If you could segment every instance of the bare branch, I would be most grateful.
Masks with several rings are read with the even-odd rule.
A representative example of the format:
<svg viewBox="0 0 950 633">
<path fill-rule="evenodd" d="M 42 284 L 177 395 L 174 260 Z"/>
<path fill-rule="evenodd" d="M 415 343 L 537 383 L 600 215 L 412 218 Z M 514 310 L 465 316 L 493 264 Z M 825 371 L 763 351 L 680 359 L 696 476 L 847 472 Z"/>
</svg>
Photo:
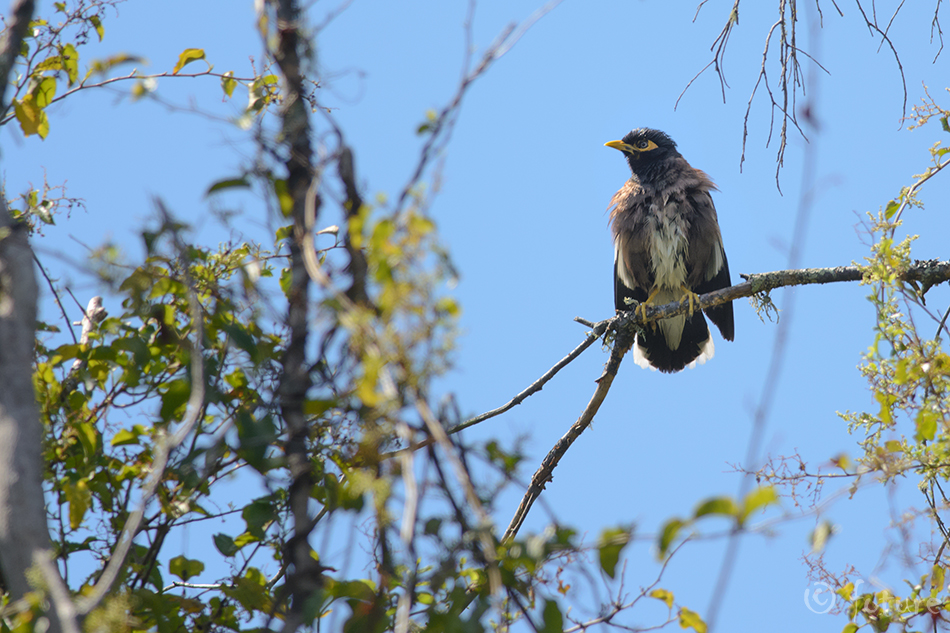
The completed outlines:
<svg viewBox="0 0 950 633">
<path fill-rule="evenodd" d="M 900 72 L 903 94 L 902 108 L 901 127 L 903 126 L 903 118 L 906 117 L 908 94 L 905 75 L 901 61 L 895 47 L 885 31 L 884 31 L 877 25 L 876 10 L 876 6 L 872 5 L 874 19 L 869 19 L 860 1 L 856 0 L 857 5 L 866 25 L 871 33 L 877 32 L 882 38 L 882 46 L 885 41 L 891 50 Z M 903 6 L 903 1 L 897 10 L 899 11 L 901 6 Z"/>
<path fill-rule="evenodd" d="M 491 65 L 511 49 L 535 23 L 559 5 L 562 0 L 550 0 L 520 25 L 512 24 L 505 28 L 483 55 L 480 63 L 476 68 L 464 76 L 453 99 L 439 114 L 431 126 L 428 138 L 421 151 L 420 157 L 412 174 L 400 195 L 394 208 L 397 213 L 402 208 L 412 189 L 418 182 L 432 158 L 450 139 L 464 97 L 473 82 L 486 72 Z M 467 49 L 466 56 L 471 53 Z"/>
<path fill-rule="evenodd" d="M 734 0 L 734 4 L 724 27 L 709 49 L 713 52 L 713 59 L 696 74 L 688 83 L 677 99 L 674 105 L 675 110 L 683 96 L 696 79 L 706 71 L 710 66 L 714 66 L 719 80 L 724 104 L 726 100 L 725 90 L 728 86 L 723 70 L 725 51 L 733 28 L 738 25 L 738 7 L 741 0 Z M 694 21 L 707 0 L 703 0 L 697 8 Z"/>
<path fill-rule="evenodd" d="M 48 104 L 52 105 L 82 90 L 105 87 L 115 83 L 124 81 L 166 78 L 196 78 L 206 76 L 221 78 L 227 77 L 235 81 L 247 84 L 255 80 L 251 78 L 240 78 L 222 73 L 214 72 L 210 69 L 193 73 L 175 73 L 170 71 L 146 75 L 139 74 L 136 68 L 128 74 L 109 78 L 93 83 L 87 83 L 88 77 L 84 78 L 78 85 L 53 98 Z M 12 113 L 6 113 L 0 120 L 0 126 L 5 125 L 16 116 Z"/>
<path fill-rule="evenodd" d="M 532 478 L 530 485 L 504 536 L 505 541 L 515 538 L 532 505 L 553 475 L 553 471 L 567 450 L 592 421 L 605 397 L 624 355 L 632 346 L 636 328 L 658 319 L 685 313 L 689 306 L 681 302 L 656 307 L 646 306 L 646 317 L 641 320 L 638 311 L 625 312 L 609 320 L 607 328 L 617 334 L 605 371 L 597 381 L 598 385 L 589 403 L 579 418 L 549 452 Z M 698 300 L 699 308 L 706 309 L 739 298 L 770 291 L 779 287 L 863 280 L 864 270 L 856 265 L 833 268 L 788 270 L 745 276 L 747 281 L 734 286 L 703 295 Z M 919 281 L 927 288 L 950 279 L 950 261 L 931 261 L 917 263 L 899 276 L 903 281 Z"/>
<path fill-rule="evenodd" d="M 939 19 L 939 13 L 942 0 L 937 0 L 931 25 L 931 44 L 933 41 L 934 30 L 936 29 L 938 36 L 940 46 L 933 60 L 934 64 L 939 57 L 944 47 L 943 34 Z"/>
<path fill-rule="evenodd" d="M 591 399 L 580 416 L 567 432 L 554 446 L 542 461 L 540 466 L 533 476 L 531 483 L 522 500 L 503 537 L 503 542 L 511 541 L 516 536 L 533 504 L 540 495 L 545 486 L 553 477 L 553 472 L 560 460 L 573 443 L 590 424 L 607 394 L 624 356 L 633 344 L 636 332 L 629 320 L 617 329 L 617 334 L 611 354 L 603 373 L 597 380 L 597 386 Z"/>
</svg>

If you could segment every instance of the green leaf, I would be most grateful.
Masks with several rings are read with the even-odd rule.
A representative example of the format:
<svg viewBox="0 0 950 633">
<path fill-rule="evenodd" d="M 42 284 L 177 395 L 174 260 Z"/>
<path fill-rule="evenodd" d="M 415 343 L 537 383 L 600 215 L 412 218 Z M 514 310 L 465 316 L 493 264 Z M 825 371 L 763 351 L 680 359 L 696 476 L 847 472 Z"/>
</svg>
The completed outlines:
<svg viewBox="0 0 950 633">
<path fill-rule="evenodd" d="M 667 606 L 671 610 L 674 602 L 674 594 L 671 592 L 661 588 L 659 588 L 652 591 L 648 594 L 650 598 L 651 597 L 663 601 Z"/>
<path fill-rule="evenodd" d="M 221 190 L 233 188 L 250 188 L 251 184 L 247 178 L 242 176 L 242 177 L 219 180 L 212 184 L 206 192 L 206 196 Z"/>
<path fill-rule="evenodd" d="M 233 556 L 240 550 L 232 537 L 222 533 L 218 533 L 213 536 L 213 539 L 215 546 L 222 555 L 229 557 Z"/>
<path fill-rule="evenodd" d="M 679 623 L 682 628 L 692 628 L 698 633 L 707 633 L 707 625 L 698 614 L 684 607 L 680 609 L 679 616 Z"/>
<path fill-rule="evenodd" d="M 700 504 L 697 508 L 694 514 L 695 519 L 711 514 L 722 515 L 733 517 L 738 514 L 738 508 L 732 497 L 716 497 L 707 500 Z"/>
<path fill-rule="evenodd" d="M 169 571 L 180 578 L 184 581 L 201 573 L 204 569 L 204 563 L 200 561 L 188 559 L 181 555 L 169 560 Z"/>
<path fill-rule="evenodd" d="M 671 545 L 677 536 L 682 527 L 686 525 L 684 522 L 678 519 L 672 519 L 666 523 L 661 531 L 658 543 L 659 557 L 664 559 Z"/>
<path fill-rule="evenodd" d="M 774 489 L 770 486 L 761 486 L 747 495 L 744 500 L 742 505 L 742 509 L 739 515 L 739 524 L 742 525 L 752 513 L 758 510 L 777 503 L 778 497 Z"/>
<path fill-rule="evenodd" d="M 242 516 L 246 523 L 248 532 L 253 536 L 262 540 L 265 536 L 265 530 L 276 517 L 274 509 L 270 499 L 265 497 L 253 501 L 244 508 L 242 512 Z"/>
<path fill-rule="evenodd" d="M 601 536 L 599 551 L 599 557 L 601 568 L 610 578 L 614 578 L 616 573 L 616 569 L 622 550 L 630 542 L 630 535 L 628 531 L 618 528 L 613 529 L 605 529 Z"/>
<path fill-rule="evenodd" d="M 561 633 L 563 630 L 563 616 L 555 600 L 545 600 L 545 605 L 543 611 L 543 626 L 542 630 L 546 633 Z"/>
<path fill-rule="evenodd" d="M 948 122 L 948 115 L 947 115 L 940 117 L 941 126 L 945 132 L 950 132 L 950 122 Z"/>
<path fill-rule="evenodd" d="M 289 294 L 291 286 L 292 280 L 292 271 L 288 268 L 286 268 L 281 271 L 279 278 L 279 284 L 282 291 L 285 295 Z"/>
<path fill-rule="evenodd" d="M 168 387 L 162 395 L 162 405 L 160 409 L 160 415 L 163 421 L 171 421 L 180 417 L 180 413 L 182 408 L 189 399 L 191 391 L 191 385 L 190 381 L 182 380 L 175 380 L 168 384 Z"/>
<path fill-rule="evenodd" d="M 178 61 L 173 70 L 173 74 L 177 74 L 183 67 L 192 62 L 199 60 L 205 59 L 205 53 L 203 49 L 195 48 L 190 48 L 184 50 L 180 55 Z"/>
<path fill-rule="evenodd" d="M 858 631 L 859 627 L 855 622 L 849 622 L 842 631 L 842 633 L 855 633 Z"/>
<path fill-rule="evenodd" d="M 221 85 L 223 90 L 227 97 L 231 98 L 238 82 L 233 77 L 233 71 L 228 71 L 221 77 Z"/>
</svg>

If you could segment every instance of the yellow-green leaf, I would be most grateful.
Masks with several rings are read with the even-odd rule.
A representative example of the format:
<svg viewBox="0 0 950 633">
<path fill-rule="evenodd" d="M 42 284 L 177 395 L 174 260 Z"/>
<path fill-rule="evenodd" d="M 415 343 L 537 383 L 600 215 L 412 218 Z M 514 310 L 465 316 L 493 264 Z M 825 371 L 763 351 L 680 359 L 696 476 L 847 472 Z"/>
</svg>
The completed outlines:
<svg viewBox="0 0 950 633">
<path fill-rule="evenodd" d="M 62 49 L 61 53 L 63 61 L 63 68 L 67 74 L 69 87 L 74 85 L 78 79 L 78 64 L 79 56 L 74 44 L 67 44 Z"/>
<path fill-rule="evenodd" d="M 186 582 L 189 578 L 199 575 L 204 569 L 205 565 L 201 561 L 188 559 L 180 555 L 169 560 L 169 571 Z"/>
<path fill-rule="evenodd" d="M 812 547 L 812 553 L 819 553 L 823 551 L 829 539 L 833 534 L 835 530 L 834 525 L 829 520 L 824 520 L 818 525 L 812 533 L 810 539 Z"/>
<path fill-rule="evenodd" d="M 935 565 L 932 570 L 931 583 L 931 588 L 933 592 L 938 593 L 943 590 L 945 579 L 945 569 L 939 565 Z"/>
<path fill-rule="evenodd" d="M 887 205 L 885 209 L 885 216 L 888 220 L 892 218 L 900 207 L 899 203 L 895 200 L 891 200 Z"/>
<path fill-rule="evenodd" d="M 732 517 L 738 515 L 738 507 L 732 498 L 723 496 L 712 498 L 705 501 L 698 506 L 694 514 L 695 518 L 699 518 L 711 514 L 723 515 Z"/>
<path fill-rule="evenodd" d="M 88 18 L 88 23 L 92 24 L 98 36 L 100 43 L 103 39 L 104 35 L 104 29 L 98 16 L 93 15 Z"/>
<path fill-rule="evenodd" d="M 294 202 L 293 198 L 290 193 L 287 185 L 287 181 L 283 179 L 278 179 L 274 181 L 274 190 L 278 200 L 281 212 L 284 217 L 290 217 L 293 210 Z"/>
<path fill-rule="evenodd" d="M 54 77 L 43 77 L 40 81 L 36 83 L 30 93 L 31 97 L 38 108 L 46 108 L 52 101 L 56 92 L 56 81 Z"/>
<path fill-rule="evenodd" d="M 33 70 L 34 75 L 43 71 L 52 70 L 63 70 L 63 59 L 61 55 L 56 55 L 47 58 L 35 66 Z"/>
<path fill-rule="evenodd" d="M 35 101 L 28 97 L 21 101 L 14 101 L 14 113 L 18 121 L 25 136 L 36 134 L 45 139 L 49 131 L 49 125 L 47 117 L 44 111 L 36 105 Z"/>
<path fill-rule="evenodd" d="M 178 61 L 173 70 L 173 74 L 177 74 L 183 67 L 190 63 L 198 60 L 205 59 L 205 53 L 203 49 L 197 48 L 190 48 L 184 50 L 180 55 Z"/>
<path fill-rule="evenodd" d="M 681 528 L 685 525 L 684 522 L 678 519 L 672 519 L 665 524 L 661 532 L 658 544 L 659 554 L 661 558 L 665 557 L 669 549 L 679 532 Z"/>
<path fill-rule="evenodd" d="M 624 547 L 629 543 L 630 535 L 628 531 L 616 528 L 614 529 L 605 529 L 601 536 L 601 543 L 599 547 L 599 559 L 602 570 L 611 578 L 615 578 L 617 563 L 618 565 L 620 555 Z"/>
<path fill-rule="evenodd" d="M 835 589 L 835 593 L 839 595 L 843 599 L 848 602 L 851 602 L 854 589 L 853 583 L 849 582 L 848 583 L 836 590 Z"/>
<path fill-rule="evenodd" d="M 91 62 L 87 76 L 94 74 L 105 74 L 110 70 L 120 65 L 131 63 L 137 64 L 146 62 L 144 58 L 123 53 L 119 53 L 108 57 L 104 59 L 96 59 Z"/>
<path fill-rule="evenodd" d="M 331 400 L 309 400 L 304 402 L 303 409 L 305 415 L 312 416 L 320 415 L 335 405 L 337 401 Z"/>
<path fill-rule="evenodd" d="M 227 97 L 231 97 L 237 85 L 237 81 L 233 77 L 234 74 L 233 71 L 228 71 L 221 77 L 221 82 L 222 88 Z"/>
<path fill-rule="evenodd" d="M 842 631 L 842 633 L 856 633 L 859 629 L 858 625 L 854 622 L 849 622 Z"/>
<path fill-rule="evenodd" d="M 660 600 L 667 604 L 668 608 L 672 609 L 673 604 L 674 600 L 674 594 L 671 592 L 661 588 L 659 588 L 650 592 L 648 596 Z"/>
<path fill-rule="evenodd" d="M 707 625 L 698 614 L 684 607 L 680 609 L 679 616 L 679 623 L 682 629 L 692 628 L 698 633 L 707 633 Z"/>
<path fill-rule="evenodd" d="M 139 437 L 145 432 L 143 425 L 134 425 L 132 429 L 122 429 L 115 434 L 110 442 L 112 446 L 132 445 L 139 444 Z"/>
<path fill-rule="evenodd" d="M 251 183 L 246 177 L 242 176 L 241 177 L 224 179 L 217 181 L 211 185 L 204 195 L 208 196 L 220 190 L 235 188 L 251 188 Z"/>
<path fill-rule="evenodd" d="M 752 513 L 758 510 L 778 502 L 778 497 L 774 489 L 770 486 L 762 486 L 751 492 L 745 497 L 742 506 L 742 510 L 739 516 L 739 523 L 743 524 Z"/>
<path fill-rule="evenodd" d="M 919 410 L 915 420 L 917 431 L 915 438 L 919 441 L 926 440 L 931 442 L 934 438 L 936 433 L 938 414 L 929 408 L 925 407 Z"/>
<path fill-rule="evenodd" d="M 64 495 L 69 506 L 69 521 L 72 529 L 77 529 L 81 524 L 85 514 L 89 508 L 91 504 L 92 495 L 85 480 L 81 480 L 76 483 L 68 482 L 63 486 Z"/>
</svg>

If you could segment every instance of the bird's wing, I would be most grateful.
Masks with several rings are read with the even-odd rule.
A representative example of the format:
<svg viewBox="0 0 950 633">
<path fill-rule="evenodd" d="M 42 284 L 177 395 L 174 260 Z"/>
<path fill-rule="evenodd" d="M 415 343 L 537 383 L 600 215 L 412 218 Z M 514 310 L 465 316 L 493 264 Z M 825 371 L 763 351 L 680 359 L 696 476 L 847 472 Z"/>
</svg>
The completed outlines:
<svg viewBox="0 0 950 633">
<path fill-rule="evenodd" d="M 688 275 L 690 289 L 697 294 L 703 294 L 731 286 L 731 281 L 726 254 L 723 245 L 715 207 L 708 191 L 702 190 L 690 196 L 688 201 L 693 205 L 694 214 L 689 233 L 689 254 Z M 733 308 L 731 302 L 704 311 L 716 325 L 725 339 L 731 341 L 734 337 L 734 321 Z"/>
<path fill-rule="evenodd" d="M 631 308 L 624 300 L 629 298 L 641 302 L 646 300 L 653 283 L 653 277 L 649 263 L 648 243 L 642 226 L 645 219 L 636 204 L 640 186 L 631 179 L 614 195 L 608 208 L 612 222 L 615 255 L 614 272 L 615 306 L 617 310 L 627 310 Z"/>
<path fill-rule="evenodd" d="M 615 306 L 616 310 L 630 310 L 631 306 L 627 303 L 626 299 L 630 299 L 643 303 L 648 297 L 648 291 L 643 287 L 637 285 L 635 280 L 627 271 L 627 260 L 622 238 L 615 238 L 614 284 Z"/>
</svg>

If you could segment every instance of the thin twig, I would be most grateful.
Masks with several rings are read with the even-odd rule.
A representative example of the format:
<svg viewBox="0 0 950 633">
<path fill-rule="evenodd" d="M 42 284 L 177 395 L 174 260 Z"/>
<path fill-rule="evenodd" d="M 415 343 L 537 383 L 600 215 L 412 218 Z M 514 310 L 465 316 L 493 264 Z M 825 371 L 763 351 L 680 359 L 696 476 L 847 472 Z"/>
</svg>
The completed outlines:
<svg viewBox="0 0 950 633">
<path fill-rule="evenodd" d="M 128 74 L 109 78 L 95 83 L 85 83 L 88 77 L 72 88 L 50 100 L 50 105 L 58 102 L 81 90 L 104 87 L 114 83 L 134 79 L 142 80 L 149 79 L 169 78 L 173 77 L 180 78 L 194 78 L 208 76 L 222 78 L 226 76 L 230 79 L 247 84 L 253 82 L 254 78 L 240 78 L 209 70 L 193 73 L 176 73 L 169 71 L 154 74 L 144 75 L 138 74 L 137 67 Z M 0 119 L 0 126 L 7 124 L 14 118 L 15 113 L 8 113 Z"/>
<path fill-rule="evenodd" d="M 607 394 L 624 356 L 634 343 L 636 330 L 632 325 L 618 329 L 610 357 L 604 370 L 597 382 L 597 386 L 591 399 L 580 416 L 564 436 L 560 438 L 541 463 L 539 468 L 532 477 L 532 481 L 506 531 L 502 540 L 506 542 L 514 539 L 523 524 L 532 505 L 539 496 L 547 483 L 552 480 L 554 470 L 563 456 L 573 443 L 591 423 Z"/>
<path fill-rule="evenodd" d="M 484 53 L 478 66 L 464 77 L 459 86 L 453 99 L 439 114 L 428 133 L 429 137 L 423 146 L 419 159 L 413 172 L 399 196 L 394 208 L 396 212 L 401 210 L 412 189 L 415 187 L 435 153 L 437 145 L 444 146 L 451 136 L 458 111 L 465 95 L 473 82 L 486 72 L 494 62 L 498 60 L 514 46 L 535 23 L 559 5 L 562 0 L 551 0 L 518 25 L 508 25 Z"/>
<path fill-rule="evenodd" d="M 448 435 L 454 434 L 491 418 L 502 414 L 520 404 L 529 397 L 542 390 L 545 384 L 551 380 L 558 372 L 578 357 L 607 331 L 612 320 L 607 319 L 593 325 L 593 331 L 589 333 L 586 339 L 539 378 L 503 405 L 474 417 L 447 430 Z M 434 439 L 430 437 L 416 444 L 412 444 L 408 450 L 414 451 L 425 447 L 433 443 Z M 408 449 L 401 449 L 384 457 L 391 457 Z"/>
</svg>

